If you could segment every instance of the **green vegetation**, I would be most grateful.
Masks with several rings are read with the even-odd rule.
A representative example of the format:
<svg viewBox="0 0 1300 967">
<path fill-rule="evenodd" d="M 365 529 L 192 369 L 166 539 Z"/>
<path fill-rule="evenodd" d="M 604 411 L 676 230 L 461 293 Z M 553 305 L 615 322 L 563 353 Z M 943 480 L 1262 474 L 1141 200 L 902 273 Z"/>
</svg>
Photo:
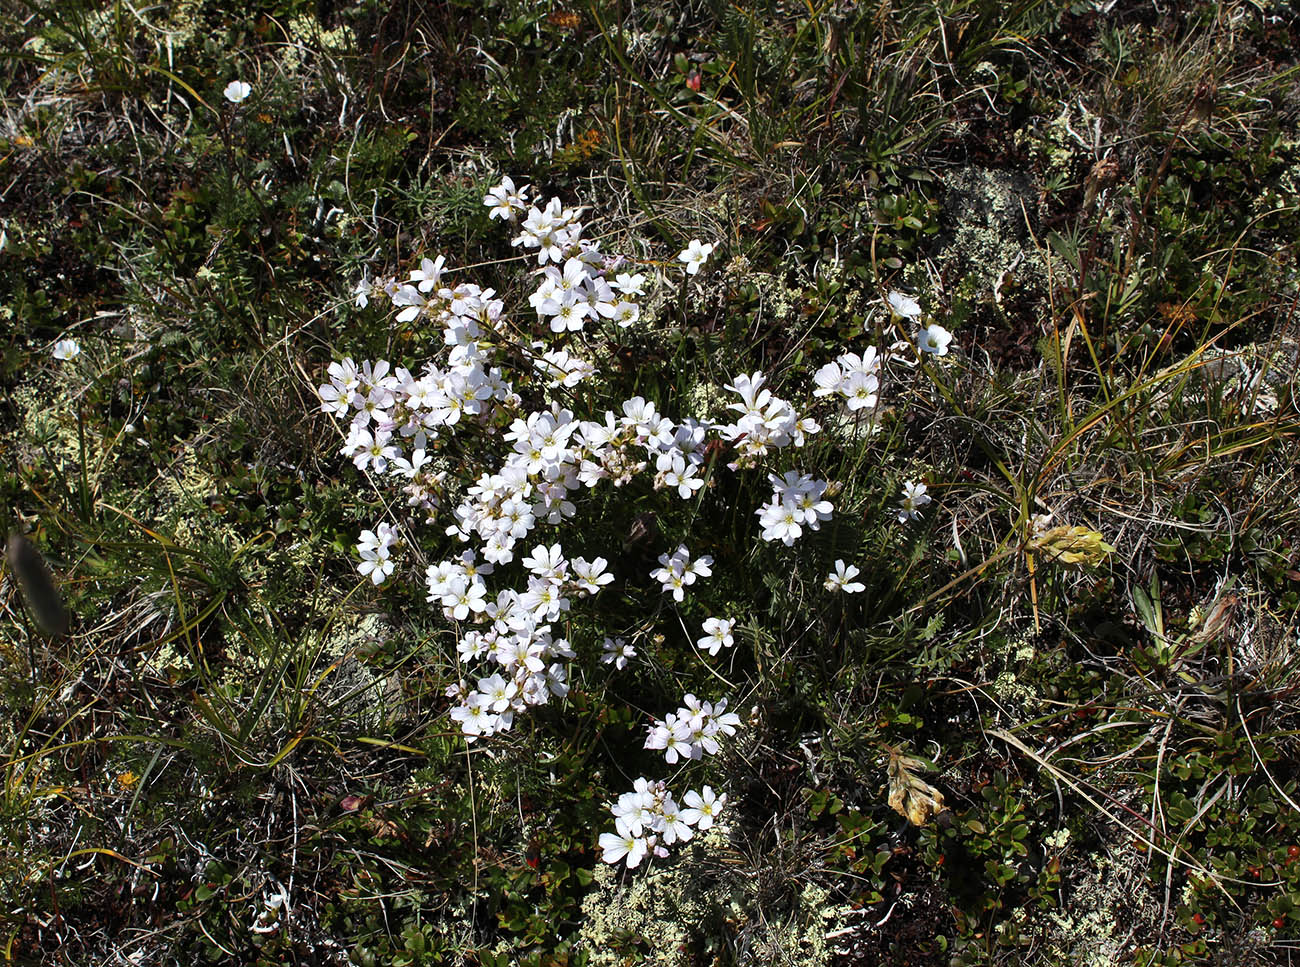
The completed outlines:
<svg viewBox="0 0 1300 967">
<path fill-rule="evenodd" d="M 1300 99 L 1300 12 L 1291 4 L 1002 3 L 451 0 L 433 5 L 272 0 L 253 9 L 198 0 L 156 7 L 38 0 L 0 14 L 0 501 L 11 537 L 0 592 L 0 960 L 16 963 L 471 965 L 1138 965 L 1286 963 L 1300 945 Z M 670 419 L 733 420 L 731 382 L 754 371 L 822 432 L 735 471 L 736 440 L 711 442 L 697 497 L 638 481 L 582 491 L 576 520 L 542 525 L 517 551 L 562 541 L 566 556 L 606 557 L 615 582 L 555 623 L 574 649 L 567 698 L 527 710 L 509 730 L 466 744 L 447 687 L 488 672 L 457 654 L 465 628 L 426 600 L 425 570 L 466 547 L 444 533 L 469 484 L 500 463 L 492 434 L 553 399 L 527 364 L 530 339 L 557 340 L 528 304 L 538 261 L 481 202 L 504 175 L 575 207 L 603 252 L 627 254 L 650 280 L 638 323 L 563 337 L 598 373 L 564 398 L 586 420 L 639 394 Z M 385 359 L 414 371 L 445 354 L 442 324 L 423 315 L 401 323 L 380 293 L 356 306 L 357 280 L 409 272 L 442 253 L 453 281 L 494 288 L 505 304 L 520 400 L 430 447 L 448 494 L 428 526 L 389 476 L 360 471 L 338 453 L 347 429 L 319 405 L 332 361 Z M 613 803 L 641 776 L 728 795 L 721 823 L 634 869 L 601 861 Z M 727 701 L 742 723 L 717 755 L 675 766 L 644 746 L 646 729 L 692 694 Z M 771 473 L 793 468 L 830 483 L 833 517 L 789 546 L 759 537 Z M 814 374 L 841 354 L 895 346 L 873 411 L 814 396 Z M 357 573 L 359 534 L 387 520 L 408 534 L 383 584 Z M 680 543 L 715 562 L 678 604 L 649 574 Z M 943 356 L 912 350 L 918 324 L 887 308 L 889 293 L 906 291 L 953 340 Z M 735 617 L 734 646 L 702 655 L 697 631 L 709 616 Z M 625 637 L 638 652 L 623 670 L 601 661 L 604 637 Z M 860 568 L 858 594 L 823 586 L 837 559 Z M 717 245 L 698 275 L 674 260 L 693 238 Z M 923 480 L 933 501 L 899 521 L 901 487 Z M 523 586 L 515 563 L 487 583 Z"/>
</svg>

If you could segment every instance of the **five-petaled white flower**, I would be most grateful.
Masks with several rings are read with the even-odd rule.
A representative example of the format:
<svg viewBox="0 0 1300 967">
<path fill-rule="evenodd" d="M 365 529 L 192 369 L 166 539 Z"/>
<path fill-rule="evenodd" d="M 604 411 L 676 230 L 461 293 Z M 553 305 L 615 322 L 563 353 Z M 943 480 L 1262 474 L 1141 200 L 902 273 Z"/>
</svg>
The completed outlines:
<svg viewBox="0 0 1300 967">
<path fill-rule="evenodd" d="M 55 345 L 53 351 L 54 358 L 62 361 L 70 360 L 80 354 L 80 347 L 76 340 L 72 338 L 66 338 L 58 341 Z"/>
<path fill-rule="evenodd" d="M 715 246 L 711 243 L 703 243 L 696 239 L 692 239 L 686 248 L 678 256 L 678 260 L 684 264 L 688 275 L 696 275 L 704 263 L 709 257 Z"/>
<path fill-rule="evenodd" d="M 932 323 L 918 333 L 916 342 L 919 350 L 938 356 L 944 356 L 948 351 L 948 347 L 953 337 L 951 333 L 936 323 Z"/>
<path fill-rule="evenodd" d="M 237 104 L 249 97 L 252 91 L 252 87 L 247 83 L 240 80 L 233 80 L 224 89 L 223 94 L 226 99 L 233 104 Z"/>
<path fill-rule="evenodd" d="M 702 650 L 706 650 L 712 655 L 716 656 L 723 647 L 731 648 L 734 644 L 733 630 L 737 619 L 715 618 L 710 617 L 703 622 L 703 629 L 706 634 L 696 642 Z"/>
<path fill-rule="evenodd" d="M 627 666 L 629 659 L 637 655 L 635 648 L 622 637 L 612 639 L 607 637 L 603 641 L 603 653 L 601 659 L 602 663 L 614 665 L 617 670 L 622 670 Z"/>
<path fill-rule="evenodd" d="M 918 518 L 920 514 L 920 508 L 931 502 L 931 498 L 926 493 L 926 487 L 925 483 L 907 482 L 903 486 L 903 495 L 898 513 L 898 521 L 902 523 Z"/>
<path fill-rule="evenodd" d="M 846 565 L 843 560 L 837 559 L 835 563 L 835 570 L 828 575 L 823 586 L 829 591 L 840 591 L 844 593 L 857 593 L 865 590 L 865 585 L 852 579 L 861 572 L 855 565 Z"/>
<path fill-rule="evenodd" d="M 358 566 L 358 571 L 364 576 L 369 576 L 375 586 L 383 583 L 386 578 L 392 574 L 395 564 L 386 549 L 365 549 L 360 552 L 361 562 Z"/>
<path fill-rule="evenodd" d="M 626 858 L 628 869 L 638 866 L 647 853 L 647 842 L 645 838 L 634 835 L 628 821 L 619 816 L 616 820 L 617 833 L 602 833 L 599 839 L 599 844 L 603 852 L 602 858 L 604 862 L 612 864 Z"/>
<path fill-rule="evenodd" d="M 688 808 L 681 811 L 681 819 L 688 824 L 697 827 L 701 832 L 711 828 L 726 802 L 727 795 L 716 796 L 710 786 L 705 785 L 701 794 L 692 790 L 687 792 L 685 799 Z"/>
</svg>

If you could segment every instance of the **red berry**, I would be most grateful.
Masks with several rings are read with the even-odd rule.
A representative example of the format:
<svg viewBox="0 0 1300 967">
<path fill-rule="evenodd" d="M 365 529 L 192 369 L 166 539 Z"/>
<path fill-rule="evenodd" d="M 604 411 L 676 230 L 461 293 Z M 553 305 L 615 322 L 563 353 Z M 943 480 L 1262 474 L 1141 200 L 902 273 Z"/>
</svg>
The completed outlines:
<svg viewBox="0 0 1300 967">
<path fill-rule="evenodd" d="M 1272 926 L 1276 929 L 1282 929 L 1285 925 L 1285 920 L 1281 917 L 1277 917 L 1272 922 Z"/>
<path fill-rule="evenodd" d="M 1300 846 L 1292 845 L 1287 848 L 1287 855 L 1289 860 L 1293 860 L 1300 859 Z"/>
<path fill-rule="evenodd" d="M 1196 924 L 1201 925 L 1205 924 L 1205 919 L 1203 915 L 1199 912 L 1193 915 L 1193 920 Z"/>
</svg>

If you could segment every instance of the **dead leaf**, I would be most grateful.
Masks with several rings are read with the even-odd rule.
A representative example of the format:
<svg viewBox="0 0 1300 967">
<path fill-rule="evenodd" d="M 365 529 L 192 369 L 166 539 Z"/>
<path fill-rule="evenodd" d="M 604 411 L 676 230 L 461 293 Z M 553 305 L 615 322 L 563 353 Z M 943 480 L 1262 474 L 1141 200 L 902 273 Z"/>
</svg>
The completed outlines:
<svg viewBox="0 0 1300 967">
<path fill-rule="evenodd" d="M 941 792 L 914 774 L 927 768 L 927 764 L 921 760 L 902 754 L 898 749 L 891 749 L 888 772 L 890 790 L 888 800 L 889 806 L 909 820 L 913 825 L 922 826 L 946 807 Z"/>
</svg>

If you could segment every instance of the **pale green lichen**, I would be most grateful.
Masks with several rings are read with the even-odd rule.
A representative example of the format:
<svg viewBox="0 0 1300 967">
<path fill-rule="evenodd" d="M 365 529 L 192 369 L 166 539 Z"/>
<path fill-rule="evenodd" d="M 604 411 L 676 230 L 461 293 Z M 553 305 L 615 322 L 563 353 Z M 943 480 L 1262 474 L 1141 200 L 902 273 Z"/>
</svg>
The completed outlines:
<svg viewBox="0 0 1300 967">
<path fill-rule="evenodd" d="M 719 385 L 706 381 L 700 381 L 691 385 L 685 394 L 682 403 L 683 416 L 690 416 L 700 420 L 709 419 L 726 420 L 726 408 L 733 400 Z"/>
<path fill-rule="evenodd" d="M 9 399 L 15 413 L 14 431 L 4 436 L 5 450 L 22 463 L 45 465 L 67 475 L 79 462 L 80 447 L 78 438 L 76 409 L 71 400 L 71 387 L 62 372 L 50 375 L 41 374 L 15 388 Z"/>
<path fill-rule="evenodd" d="M 347 50 L 354 46 L 353 33 L 349 27 L 342 25 L 331 30 L 321 30 L 319 22 L 314 16 L 305 14 L 291 18 L 288 23 L 287 38 L 279 53 L 279 60 L 287 73 L 296 73 L 307 57 L 318 56 L 320 52 L 329 53 Z"/>
<path fill-rule="evenodd" d="M 401 680 L 396 671 L 382 672 L 364 661 L 359 656 L 383 644 L 394 634 L 391 625 L 378 614 L 350 615 L 330 625 L 320 635 L 310 634 L 304 642 L 304 654 L 314 655 L 334 669 L 323 681 L 317 697 L 321 706 L 333 709 L 352 723 L 362 732 L 379 730 L 395 715 L 403 699 Z"/>
<path fill-rule="evenodd" d="M 1019 682 L 1014 672 L 1008 670 L 1000 673 L 992 684 L 991 689 L 993 693 L 1000 701 L 1022 707 L 1028 706 L 1035 701 L 1036 697 L 1034 690 Z"/>
<path fill-rule="evenodd" d="M 594 870 L 593 888 L 583 902 L 583 922 L 577 946 L 590 953 L 592 967 L 611 967 L 627 963 L 629 953 L 648 953 L 657 967 L 689 967 L 696 962 L 692 953 L 717 946 L 721 938 L 707 936 L 710 923 L 716 921 L 719 912 L 734 906 L 732 891 L 717 873 L 715 864 L 702 862 L 707 853 L 726 844 L 725 834 L 717 827 L 688 844 L 672 864 L 632 878 L 623 886 L 618 868 L 601 864 Z"/>
<path fill-rule="evenodd" d="M 831 937 L 842 930 L 850 915 L 849 907 L 831 902 L 831 894 L 821 886 L 809 882 L 774 909 L 770 900 L 756 896 L 757 882 L 711 860 L 727 843 L 727 834 L 716 827 L 690 843 L 670 865 L 646 874 L 637 874 L 624 884 L 619 868 L 601 865 L 595 870 L 593 888 L 583 903 L 583 922 L 577 947 L 590 955 L 592 967 L 610 967 L 639 962 L 662 967 L 686 967 L 711 962 L 731 945 L 743 951 L 746 963 L 771 962 L 806 967 L 829 967 L 835 955 Z"/>
<path fill-rule="evenodd" d="M 1062 826 L 1057 830 L 1044 836 L 1043 841 L 1044 845 L 1049 848 L 1058 851 L 1065 849 L 1072 835 L 1068 827 Z"/>
<path fill-rule="evenodd" d="M 1143 863 L 1131 846 L 1122 845 L 1073 863 L 1069 908 L 1048 913 L 1047 956 L 1045 962 L 1077 965 L 1081 967 L 1107 967 L 1125 961 L 1133 943 L 1125 925 L 1132 923 L 1157 923 L 1160 919 L 1160 905 L 1143 880 Z"/>
<path fill-rule="evenodd" d="M 753 962 L 792 964 L 801 967 L 829 967 L 837 953 L 829 938 L 842 930 L 849 913 L 849 908 L 831 902 L 831 894 L 822 887 L 809 883 L 801 890 L 794 910 L 780 922 L 765 921 L 767 936 L 753 945 Z"/>
<path fill-rule="evenodd" d="M 986 667 L 981 670 L 983 674 L 992 678 L 990 693 L 1010 712 L 1018 715 L 1035 710 L 1042 701 L 1034 688 L 1020 680 L 1019 673 L 1022 669 L 1029 668 L 1036 655 L 1031 636 L 1028 632 L 1021 634 L 1014 634 L 1000 640 L 994 640 L 989 647 Z"/>
<path fill-rule="evenodd" d="M 1027 177 L 1017 173 L 973 167 L 953 172 L 948 179 L 946 207 L 955 224 L 948 240 L 934 260 L 942 277 L 960 280 L 956 294 L 969 300 L 1000 296 L 1000 291 L 1012 278 L 1016 287 L 1045 292 L 1046 270 L 1029 232 L 1036 205 Z"/>
<path fill-rule="evenodd" d="M 1087 140 L 1095 141 L 1101 120 L 1079 101 L 1064 103 L 1059 113 L 1045 124 L 1018 129 L 1014 136 L 1017 147 L 1028 149 L 1037 155 L 1037 161 L 1047 171 L 1048 176 L 1067 181 L 1073 178 L 1084 154 Z"/>
<path fill-rule="evenodd" d="M 168 12 L 167 20 L 160 25 L 167 36 L 167 42 L 173 54 L 182 50 L 189 45 L 200 32 L 203 22 L 201 15 L 203 0 L 180 0 L 164 9 Z"/>
<path fill-rule="evenodd" d="M 215 545 L 232 554 L 244 543 L 238 532 L 211 512 L 207 500 L 220 494 L 220 483 L 199 460 L 193 449 L 185 447 L 165 473 L 161 473 L 153 493 L 158 502 L 158 516 L 155 520 L 183 546 Z"/>
</svg>

